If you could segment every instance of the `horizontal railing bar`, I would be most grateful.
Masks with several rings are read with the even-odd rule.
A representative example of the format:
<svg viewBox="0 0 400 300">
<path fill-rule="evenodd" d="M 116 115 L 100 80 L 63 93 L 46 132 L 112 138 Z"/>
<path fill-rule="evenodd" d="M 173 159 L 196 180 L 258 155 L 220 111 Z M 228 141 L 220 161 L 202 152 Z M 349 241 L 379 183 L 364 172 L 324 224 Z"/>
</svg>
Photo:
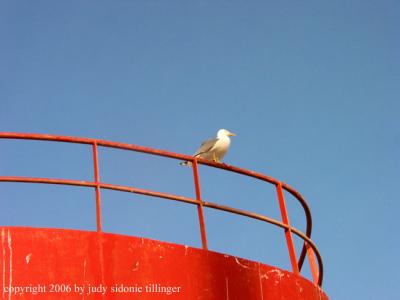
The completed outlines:
<svg viewBox="0 0 400 300">
<path fill-rule="evenodd" d="M 0 182 L 12 182 L 35 183 L 51 184 L 70 185 L 77 186 L 96 187 L 97 185 L 101 188 L 112 190 L 116 190 L 120 191 L 133 193 L 150 196 L 168 199 L 193 204 L 198 204 L 197 200 L 192 198 L 154 191 L 125 186 L 102 183 L 98 183 L 86 181 L 73 180 L 63 179 L 39 178 L 33 177 L 5 176 L 0 176 Z"/>
<path fill-rule="evenodd" d="M 191 204 L 198 204 L 198 200 L 187 197 L 170 194 L 141 189 L 125 186 L 100 183 L 100 187 L 105 189 L 114 190 L 132 193 L 144 195 L 149 196 L 174 200 Z"/>
<path fill-rule="evenodd" d="M 207 207 L 232 213 L 240 215 L 259 220 L 264 221 L 282 228 L 285 229 L 290 229 L 291 227 L 275 219 L 267 217 L 263 215 L 251 212 L 244 210 L 233 208 L 226 206 L 210 202 L 203 202 L 203 205 Z"/>
<path fill-rule="evenodd" d="M 97 143 L 98 146 L 100 146 L 128 150 L 156 155 L 166 157 L 172 158 L 180 160 L 186 160 L 193 161 L 195 157 L 187 155 L 180 154 L 168 151 L 162 150 L 130 144 L 89 138 L 85 138 L 53 135 L 37 134 L 11 133 L 13 132 L 0 132 L 0 138 L 15 139 L 37 140 L 52 141 L 72 143 L 83 144 L 92 144 Z"/>
<path fill-rule="evenodd" d="M 34 183 L 54 184 L 67 185 L 77 186 L 92 187 L 96 187 L 96 183 L 94 182 L 75 180 L 61 179 L 43 178 L 31 177 L 9 176 L 0 176 L 0 182 L 13 182 Z"/>
<path fill-rule="evenodd" d="M 26 133 L 4 132 L 0 132 L 0 138 L 11 139 L 16 139 L 37 140 L 49 141 L 64 142 L 72 143 L 85 144 L 94 144 L 95 140 L 96 139 L 87 138 L 75 137 L 67 136 L 63 136 L 44 134 L 32 134 Z"/>
</svg>

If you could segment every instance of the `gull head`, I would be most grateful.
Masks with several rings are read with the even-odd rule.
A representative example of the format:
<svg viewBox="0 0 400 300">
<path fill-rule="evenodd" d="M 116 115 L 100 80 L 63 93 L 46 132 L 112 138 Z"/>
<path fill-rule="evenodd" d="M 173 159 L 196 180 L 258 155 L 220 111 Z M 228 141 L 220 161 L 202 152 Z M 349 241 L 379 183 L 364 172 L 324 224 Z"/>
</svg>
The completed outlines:
<svg viewBox="0 0 400 300">
<path fill-rule="evenodd" d="M 226 137 L 233 136 L 237 135 L 225 129 L 220 129 L 217 133 L 217 138 Z"/>
</svg>

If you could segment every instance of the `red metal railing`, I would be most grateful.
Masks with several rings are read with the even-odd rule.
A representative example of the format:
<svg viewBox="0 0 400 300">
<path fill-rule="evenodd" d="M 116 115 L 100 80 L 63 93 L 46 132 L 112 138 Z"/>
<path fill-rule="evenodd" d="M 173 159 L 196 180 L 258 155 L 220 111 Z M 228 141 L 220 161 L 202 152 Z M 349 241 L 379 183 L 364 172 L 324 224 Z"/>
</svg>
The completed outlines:
<svg viewBox="0 0 400 300">
<path fill-rule="evenodd" d="M 323 265 L 321 256 L 315 244 L 311 239 L 312 221 L 310 210 L 305 200 L 298 192 L 288 185 L 271 177 L 245 169 L 201 159 L 197 159 L 191 156 L 150 148 L 129 144 L 94 139 L 52 135 L 0 132 L 0 139 L 22 139 L 74 143 L 91 145 L 94 171 L 94 181 L 88 181 L 48 178 L 5 176 L 0 176 L 0 182 L 15 182 L 38 183 L 82 186 L 94 188 L 96 201 L 96 215 L 97 231 L 102 232 L 101 207 L 101 190 L 106 189 L 127 192 L 156 197 L 192 204 L 197 206 L 202 245 L 203 249 L 208 250 L 203 207 L 211 208 L 228 212 L 263 221 L 284 229 L 290 261 L 294 273 L 300 273 L 306 256 L 309 260 L 312 277 L 315 284 L 322 285 L 323 277 Z M 128 150 L 192 162 L 194 183 L 196 195 L 196 199 L 166 193 L 126 186 L 103 183 L 100 179 L 99 169 L 98 146 Z M 282 218 L 282 222 L 278 220 L 259 214 L 214 203 L 205 201 L 201 198 L 201 193 L 198 169 L 198 164 L 202 164 L 251 177 L 267 182 L 275 186 Z M 284 197 L 284 191 L 289 192 L 299 201 L 304 211 L 307 223 L 305 234 L 290 225 Z M 292 234 L 298 235 L 304 242 L 299 258 L 297 260 Z"/>
</svg>

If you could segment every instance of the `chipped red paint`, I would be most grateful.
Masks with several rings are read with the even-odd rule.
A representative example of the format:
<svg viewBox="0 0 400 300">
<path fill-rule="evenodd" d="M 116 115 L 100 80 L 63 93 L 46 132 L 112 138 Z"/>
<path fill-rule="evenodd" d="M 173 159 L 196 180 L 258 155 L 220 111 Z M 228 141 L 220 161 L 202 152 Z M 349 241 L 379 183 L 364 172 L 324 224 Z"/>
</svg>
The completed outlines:
<svg viewBox="0 0 400 300">
<path fill-rule="evenodd" d="M 0 227 L 1 238 L 0 251 L 0 269 L 4 273 L 0 278 L 2 295 L 2 299 L 146 299 L 159 299 L 248 300 L 324 300 L 328 299 L 318 286 L 298 275 L 268 265 L 210 251 L 169 243 L 134 237 L 98 232 L 81 231 L 58 229 L 41 229 L 17 227 Z M 32 289 L 14 296 L 10 287 L 28 287 Z M 31 290 L 35 288 L 45 287 L 47 292 L 34 295 Z M 89 285 L 104 293 L 96 292 L 87 294 Z M 167 287 L 170 288 L 171 295 L 167 295 Z M 80 291 L 75 287 L 85 287 Z"/>
</svg>

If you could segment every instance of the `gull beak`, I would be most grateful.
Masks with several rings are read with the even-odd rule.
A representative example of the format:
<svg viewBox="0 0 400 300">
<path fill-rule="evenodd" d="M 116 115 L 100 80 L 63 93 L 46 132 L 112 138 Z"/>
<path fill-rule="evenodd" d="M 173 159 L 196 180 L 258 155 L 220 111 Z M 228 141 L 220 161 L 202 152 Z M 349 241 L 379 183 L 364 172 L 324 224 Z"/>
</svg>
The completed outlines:
<svg viewBox="0 0 400 300">
<path fill-rule="evenodd" d="M 228 136 L 236 136 L 236 134 L 231 132 L 229 132 Z"/>
</svg>

